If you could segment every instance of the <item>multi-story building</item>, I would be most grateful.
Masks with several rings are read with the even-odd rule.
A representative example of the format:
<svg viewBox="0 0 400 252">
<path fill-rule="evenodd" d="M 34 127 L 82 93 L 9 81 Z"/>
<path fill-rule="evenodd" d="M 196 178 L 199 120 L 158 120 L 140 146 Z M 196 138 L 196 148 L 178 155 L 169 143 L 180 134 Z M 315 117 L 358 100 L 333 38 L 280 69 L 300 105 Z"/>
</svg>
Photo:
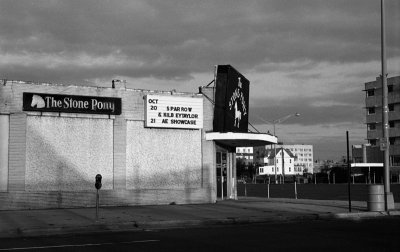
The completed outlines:
<svg viewBox="0 0 400 252">
<path fill-rule="evenodd" d="M 254 158 L 253 151 L 253 147 L 237 147 L 236 150 L 236 158 L 238 159 L 242 159 L 244 160 L 246 164 L 253 163 Z"/>
<path fill-rule="evenodd" d="M 301 173 L 313 173 L 313 145 L 296 144 L 292 145 L 285 145 L 287 144 L 281 145 L 279 144 L 275 146 L 277 149 L 281 148 L 288 149 L 295 157 L 294 162 L 294 166 L 297 170 L 301 170 Z M 259 157 L 266 156 L 266 153 L 270 152 L 269 151 L 269 150 L 273 150 L 274 146 L 272 145 L 266 145 L 268 146 L 256 147 L 254 149 L 255 155 Z"/>
<path fill-rule="evenodd" d="M 368 143 L 371 145 L 371 148 L 375 147 L 379 152 L 380 139 L 383 135 L 382 130 L 382 85 L 381 78 L 377 77 L 375 81 L 365 83 L 365 90 L 366 95 L 365 100 L 366 114 L 367 136 Z M 400 76 L 398 76 L 387 79 L 388 91 L 388 103 L 389 135 L 389 143 L 390 167 L 400 166 Z"/>
</svg>

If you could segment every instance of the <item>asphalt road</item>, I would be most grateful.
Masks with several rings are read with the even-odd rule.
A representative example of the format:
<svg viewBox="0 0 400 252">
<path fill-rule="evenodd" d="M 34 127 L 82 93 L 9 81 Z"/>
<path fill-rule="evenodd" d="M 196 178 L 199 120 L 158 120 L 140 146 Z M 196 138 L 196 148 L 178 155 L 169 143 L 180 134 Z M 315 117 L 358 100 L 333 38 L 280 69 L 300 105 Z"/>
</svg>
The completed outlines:
<svg viewBox="0 0 400 252">
<path fill-rule="evenodd" d="M 150 230 L 139 232 L 113 233 L 45 237 L 4 239 L 0 240 L 0 251 L 243 251 L 295 251 L 400 251 L 400 217 L 386 217 L 359 221 L 337 220 L 325 220 L 301 222 L 265 224 L 214 226 L 200 228 L 161 230 Z"/>
</svg>

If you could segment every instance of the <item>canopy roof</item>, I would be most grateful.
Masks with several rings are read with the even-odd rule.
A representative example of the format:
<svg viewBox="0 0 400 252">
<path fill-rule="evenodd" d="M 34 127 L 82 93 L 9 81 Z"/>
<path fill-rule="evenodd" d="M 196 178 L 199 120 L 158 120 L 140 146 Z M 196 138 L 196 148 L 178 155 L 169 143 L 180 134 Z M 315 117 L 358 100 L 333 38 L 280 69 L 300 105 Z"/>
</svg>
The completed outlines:
<svg viewBox="0 0 400 252">
<path fill-rule="evenodd" d="M 206 140 L 211 140 L 223 145 L 231 147 L 241 147 L 260 146 L 272 144 L 277 144 L 277 137 L 269 134 L 263 133 L 251 133 L 229 132 L 224 133 L 218 132 L 207 132 L 206 135 Z"/>
</svg>

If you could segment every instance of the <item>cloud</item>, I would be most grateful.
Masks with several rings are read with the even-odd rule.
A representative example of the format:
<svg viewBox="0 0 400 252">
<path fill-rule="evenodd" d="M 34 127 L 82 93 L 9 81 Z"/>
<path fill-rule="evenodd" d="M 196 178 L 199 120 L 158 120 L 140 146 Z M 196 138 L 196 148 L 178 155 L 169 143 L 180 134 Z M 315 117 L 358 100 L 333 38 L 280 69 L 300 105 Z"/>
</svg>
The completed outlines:
<svg viewBox="0 0 400 252">
<path fill-rule="evenodd" d="M 361 124 L 364 118 L 364 82 L 375 80 L 380 73 L 380 2 L 375 0 L 304 0 L 300 1 L 278 0 L 212 0 L 208 1 L 188 0 L 184 1 L 172 0 L 71 0 L 67 1 L 57 0 L 2 0 L 0 11 L 0 78 L 83 85 L 109 86 L 111 79 L 125 79 L 130 88 L 190 91 L 197 92 L 197 87 L 209 83 L 213 78 L 213 66 L 220 64 L 231 64 L 251 81 L 250 119 L 257 123 L 257 116 L 268 119 L 274 119 L 299 111 L 302 115 L 297 121 L 303 127 L 317 126 L 324 133 L 322 125 Z M 386 0 L 388 73 L 391 77 L 400 74 L 400 0 Z"/>
</svg>

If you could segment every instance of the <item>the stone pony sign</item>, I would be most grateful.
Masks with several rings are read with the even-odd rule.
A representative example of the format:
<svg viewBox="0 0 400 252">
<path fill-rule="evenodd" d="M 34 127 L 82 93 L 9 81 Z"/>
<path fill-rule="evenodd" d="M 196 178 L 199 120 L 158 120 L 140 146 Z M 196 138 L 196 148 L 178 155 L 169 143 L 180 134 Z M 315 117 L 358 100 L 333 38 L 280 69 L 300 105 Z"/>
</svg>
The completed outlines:
<svg viewBox="0 0 400 252">
<path fill-rule="evenodd" d="M 121 115 L 121 98 L 109 97 L 80 96 L 72 95 L 47 94 L 43 93 L 29 93 L 23 92 L 23 110 L 26 111 L 57 112 L 74 113 L 102 114 L 115 115 Z"/>
</svg>

